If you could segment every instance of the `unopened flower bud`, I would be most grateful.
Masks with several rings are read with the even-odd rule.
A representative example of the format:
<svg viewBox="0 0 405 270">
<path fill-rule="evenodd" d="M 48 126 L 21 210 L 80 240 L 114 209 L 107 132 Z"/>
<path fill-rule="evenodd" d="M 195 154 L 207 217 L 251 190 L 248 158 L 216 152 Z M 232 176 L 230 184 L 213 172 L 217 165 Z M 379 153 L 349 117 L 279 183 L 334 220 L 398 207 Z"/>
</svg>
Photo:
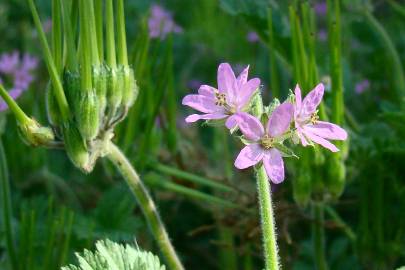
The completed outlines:
<svg viewBox="0 0 405 270">
<path fill-rule="evenodd" d="M 78 128 L 82 136 L 86 140 L 90 140 L 94 139 L 97 135 L 99 130 L 100 124 L 100 120 L 99 105 L 98 101 L 97 96 L 94 89 L 88 91 L 84 91 L 80 93 L 80 100 L 76 109 L 76 120 Z"/>
<path fill-rule="evenodd" d="M 26 144 L 33 146 L 44 146 L 48 145 L 52 142 L 54 141 L 55 137 L 53 132 L 51 128 L 42 126 L 35 120 L 31 118 L 23 123 L 18 123 L 19 130 L 21 137 Z"/>
<path fill-rule="evenodd" d="M 87 150 L 86 144 L 84 140 L 76 126 L 73 122 L 69 122 L 64 124 L 62 128 L 66 151 L 69 157 L 75 166 L 84 171 L 88 173 L 89 154 Z"/>
<path fill-rule="evenodd" d="M 119 90 L 119 78 L 118 69 L 113 68 L 109 68 L 109 73 L 107 87 L 107 102 L 109 109 L 109 113 L 113 115 L 117 110 L 121 102 L 122 98 L 122 92 L 120 88 Z"/>
<path fill-rule="evenodd" d="M 123 103 L 126 108 L 127 109 L 132 106 L 136 99 L 138 95 L 138 87 L 134 76 L 134 72 L 133 69 L 128 66 L 124 66 L 124 82 L 125 82 L 122 100 L 123 100 Z"/>
<path fill-rule="evenodd" d="M 99 114 L 101 118 L 104 117 L 106 107 L 107 103 L 107 85 L 108 75 L 105 66 L 101 65 L 99 66 L 95 66 L 92 71 L 93 87 L 95 88 L 95 92 L 97 97 L 99 109 Z"/>
</svg>

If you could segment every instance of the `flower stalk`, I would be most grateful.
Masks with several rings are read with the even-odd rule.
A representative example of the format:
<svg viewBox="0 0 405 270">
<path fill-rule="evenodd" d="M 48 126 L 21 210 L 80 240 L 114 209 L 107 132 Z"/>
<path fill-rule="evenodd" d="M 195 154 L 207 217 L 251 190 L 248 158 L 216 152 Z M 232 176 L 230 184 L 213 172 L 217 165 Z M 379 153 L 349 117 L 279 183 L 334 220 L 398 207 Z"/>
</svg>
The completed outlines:
<svg viewBox="0 0 405 270">
<path fill-rule="evenodd" d="M 280 266 L 276 236 L 276 229 L 275 224 L 273 207 L 272 203 L 270 182 L 269 181 L 266 174 L 266 171 L 263 165 L 260 165 L 257 170 L 256 174 L 257 182 L 258 197 L 260 209 L 261 224 L 264 253 L 265 261 L 265 270 L 279 270 Z"/>
<path fill-rule="evenodd" d="M 159 215 L 156 207 L 149 193 L 139 177 L 137 173 L 125 156 L 116 145 L 110 142 L 108 145 L 108 153 L 107 157 L 116 167 L 126 181 L 131 190 L 134 194 L 138 203 L 144 214 L 150 229 L 158 244 L 170 268 L 174 270 L 180 270 L 184 269 L 177 255 Z"/>
<path fill-rule="evenodd" d="M 317 270 L 327 270 L 328 268 L 325 255 L 325 242 L 324 219 L 324 207 L 323 202 L 313 202 L 312 205 L 313 220 L 312 227 L 313 246 L 314 252 L 314 259 Z"/>
</svg>

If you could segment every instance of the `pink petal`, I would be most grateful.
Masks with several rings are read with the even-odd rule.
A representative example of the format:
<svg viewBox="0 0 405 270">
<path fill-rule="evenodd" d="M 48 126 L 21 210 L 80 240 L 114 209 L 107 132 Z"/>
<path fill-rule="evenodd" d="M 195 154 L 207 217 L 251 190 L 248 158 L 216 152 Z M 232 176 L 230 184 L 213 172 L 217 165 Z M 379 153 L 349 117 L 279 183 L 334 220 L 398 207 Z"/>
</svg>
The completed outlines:
<svg viewBox="0 0 405 270">
<path fill-rule="evenodd" d="M 294 110 L 294 108 L 292 104 L 288 102 L 285 102 L 277 107 L 273 112 L 267 124 L 267 130 L 268 134 L 272 137 L 276 137 L 282 135 L 289 128 L 292 118 Z"/>
<path fill-rule="evenodd" d="M 263 126 L 259 120 L 255 117 L 251 115 L 244 112 L 242 112 L 237 114 L 238 119 L 239 123 L 238 122 L 239 128 L 243 134 L 248 140 L 257 141 L 264 135 L 264 130 Z"/>
<path fill-rule="evenodd" d="M 226 123 L 225 121 L 225 125 L 228 129 L 232 129 L 235 128 L 238 124 L 240 119 L 238 115 L 236 114 L 234 114 L 227 118 Z"/>
<path fill-rule="evenodd" d="M 252 166 L 256 164 L 262 160 L 263 159 L 264 151 L 262 147 L 258 144 L 251 144 L 246 146 L 241 150 L 241 151 L 236 159 L 234 164 L 236 168 L 240 169 L 244 169 Z"/>
<path fill-rule="evenodd" d="M 204 113 L 211 113 L 216 112 L 223 111 L 223 108 L 219 106 L 215 105 L 215 99 L 213 98 L 201 95 L 188 95 L 183 98 L 182 103 L 182 104 L 190 107 Z"/>
<path fill-rule="evenodd" d="M 304 127 L 303 133 L 311 140 L 316 143 L 328 149 L 333 152 L 338 152 L 339 150 L 336 146 L 327 140 L 314 134 L 310 131 L 305 128 L 307 127 Z"/>
<path fill-rule="evenodd" d="M 237 97 L 238 107 L 240 109 L 244 107 L 250 100 L 252 96 L 253 93 L 259 88 L 260 84 L 260 79 L 256 78 L 249 80 L 248 82 L 242 85 L 242 86 L 237 93 Z"/>
<path fill-rule="evenodd" d="M 320 83 L 305 97 L 302 103 L 301 115 L 308 116 L 315 112 L 318 106 L 322 100 L 324 92 L 324 84 Z"/>
<path fill-rule="evenodd" d="M 332 123 L 321 121 L 317 121 L 316 124 L 312 125 L 307 125 L 306 124 L 305 129 L 309 130 L 310 132 L 320 137 L 331 140 L 346 140 L 347 138 L 347 133 L 344 129 L 339 126 Z"/>
<path fill-rule="evenodd" d="M 297 84 L 295 88 L 295 115 L 296 117 L 299 113 L 301 109 L 302 103 L 301 89 L 300 88 L 298 84 Z"/>
<path fill-rule="evenodd" d="M 219 113 L 214 113 L 210 114 L 206 114 L 202 115 L 194 114 L 188 116 L 185 120 L 187 123 L 191 123 L 195 122 L 199 120 L 215 120 L 222 119 L 226 117 L 227 117 L 227 115 Z"/>
<path fill-rule="evenodd" d="M 237 78 L 237 83 L 239 88 L 244 84 L 247 82 L 249 68 L 249 64 L 239 75 Z"/>
<path fill-rule="evenodd" d="M 306 139 L 302 129 L 300 126 L 297 126 L 297 134 L 299 138 L 301 141 L 301 143 L 304 147 L 309 145 L 308 141 Z"/>
<path fill-rule="evenodd" d="M 227 95 L 227 99 L 229 103 L 234 103 L 236 94 L 235 90 L 237 86 L 237 82 L 233 71 L 231 67 L 228 63 L 223 63 L 219 65 L 218 70 L 217 78 L 218 82 L 218 89 L 220 93 L 223 93 Z"/>
<path fill-rule="evenodd" d="M 267 174 L 269 178 L 273 183 L 278 184 L 284 181 L 285 176 L 284 165 L 283 160 L 281 154 L 278 150 L 273 148 L 272 150 L 266 151 L 266 152 L 263 158 L 263 163 Z"/>
<path fill-rule="evenodd" d="M 201 85 L 199 89 L 198 90 L 198 94 L 201 95 L 206 96 L 211 98 L 215 98 L 215 96 L 214 94 L 216 90 L 215 88 L 207 85 Z"/>
</svg>

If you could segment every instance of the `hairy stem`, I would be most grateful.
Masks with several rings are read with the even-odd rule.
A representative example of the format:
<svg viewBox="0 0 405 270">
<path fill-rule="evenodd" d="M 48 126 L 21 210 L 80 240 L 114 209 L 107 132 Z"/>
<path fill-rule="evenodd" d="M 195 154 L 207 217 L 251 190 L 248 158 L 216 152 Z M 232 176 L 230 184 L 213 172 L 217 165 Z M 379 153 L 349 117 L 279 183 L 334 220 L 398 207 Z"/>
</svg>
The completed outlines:
<svg viewBox="0 0 405 270">
<path fill-rule="evenodd" d="M 131 164 L 117 146 L 112 143 L 110 143 L 108 147 L 108 154 L 107 158 L 115 165 L 124 178 L 134 194 L 139 205 L 143 212 L 151 231 L 159 246 L 161 251 L 165 257 L 169 268 L 175 270 L 182 270 L 184 269 L 171 243 L 168 235 L 159 215 L 156 207 L 149 193 Z"/>
<path fill-rule="evenodd" d="M 276 232 L 272 202 L 271 195 L 271 190 L 269 181 L 263 165 L 261 165 L 257 171 L 257 184 L 260 210 L 262 233 L 263 242 L 265 261 L 265 270 L 279 270 L 280 268 L 277 243 L 276 238 Z"/>
<path fill-rule="evenodd" d="M 324 226 L 323 228 L 324 222 L 324 207 L 322 202 L 313 202 L 312 208 L 313 214 L 313 223 L 312 228 L 314 255 L 314 259 L 317 270 L 326 270 L 328 269 L 326 260 L 325 255 L 325 243 Z"/>
</svg>

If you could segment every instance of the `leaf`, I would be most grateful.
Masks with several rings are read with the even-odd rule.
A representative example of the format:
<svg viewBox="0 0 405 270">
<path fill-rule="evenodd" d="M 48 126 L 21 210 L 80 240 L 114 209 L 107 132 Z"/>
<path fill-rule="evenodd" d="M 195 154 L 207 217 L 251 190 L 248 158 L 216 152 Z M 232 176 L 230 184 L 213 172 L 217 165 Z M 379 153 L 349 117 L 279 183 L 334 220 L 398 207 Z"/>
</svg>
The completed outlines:
<svg viewBox="0 0 405 270">
<path fill-rule="evenodd" d="M 96 251 L 92 252 L 88 250 L 84 250 L 82 254 L 76 253 L 78 265 L 71 265 L 60 268 L 63 270 L 166 270 L 165 266 L 161 264 L 159 258 L 150 252 L 140 250 L 139 248 L 135 248 L 129 245 L 122 245 L 111 241 L 107 239 L 108 240 L 101 240 L 96 243 Z"/>
</svg>

